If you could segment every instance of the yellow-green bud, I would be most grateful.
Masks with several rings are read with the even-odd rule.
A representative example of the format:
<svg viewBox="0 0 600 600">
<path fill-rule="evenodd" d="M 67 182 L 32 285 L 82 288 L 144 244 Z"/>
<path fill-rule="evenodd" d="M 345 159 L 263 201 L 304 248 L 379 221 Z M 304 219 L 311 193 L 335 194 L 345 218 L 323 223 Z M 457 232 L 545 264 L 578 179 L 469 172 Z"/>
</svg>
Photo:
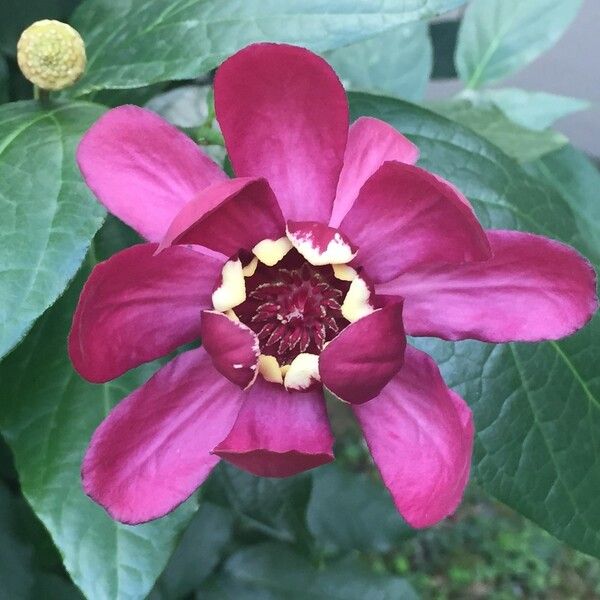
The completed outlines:
<svg viewBox="0 0 600 600">
<path fill-rule="evenodd" d="M 54 20 L 41 20 L 34 23 L 23 31 L 17 45 L 17 58 L 19 66 L 23 74 L 28 80 L 41 89 L 46 90 L 61 90 L 74 84 L 84 72 L 86 63 L 86 56 L 84 43 L 78 32 L 67 24 Z"/>
</svg>

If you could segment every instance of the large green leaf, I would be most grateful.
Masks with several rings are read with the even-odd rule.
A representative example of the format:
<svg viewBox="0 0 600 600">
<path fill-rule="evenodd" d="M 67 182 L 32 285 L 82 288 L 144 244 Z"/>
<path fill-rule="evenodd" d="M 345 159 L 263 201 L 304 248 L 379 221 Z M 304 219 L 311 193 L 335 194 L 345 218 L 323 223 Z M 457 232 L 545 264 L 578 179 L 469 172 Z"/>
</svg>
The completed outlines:
<svg viewBox="0 0 600 600">
<path fill-rule="evenodd" d="M 0 106 L 0 245 L 0 357 L 14 346 L 44 310 L 48 308 L 62 292 L 79 267 L 92 237 L 101 225 L 105 213 L 84 184 L 75 163 L 75 148 L 83 132 L 100 116 L 104 109 L 97 105 L 79 102 L 42 111 L 36 102 L 19 102 Z"/>
<path fill-rule="evenodd" d="M 426 18 L 459 6 L 465 0 L 380 0 L 376 6 L 369 0 L 264 0 L 115 0 L 86 0 L 75 13 L 72 24 L 83 34 L 88 54 L 87 73 L 69 93 L 80 96 L 98 89 L 139 87 L 161 81 L 196 77 L 214 68 L 225 58 L 248 44 L 259 41 L 275 41 L 292 43 L 322 52 L 353 43 L 405 23 Z"/>
<path fill-rule="evenodd" d="M 114 404 L 148 377 L 154 367 L 150 364 L 107 384 L 93 385 L 82 380 L 73 370 L 66 351 L 66 339 L 75 305 L 87 268 L 84 268 L 63 297 L 36 324 L 23 343 L 0 364 L 0 428 L 13 451 L 23 493 L 52 536 L 63 557 L 68 572 L 88 598 L 118 600 L 142 599 L 149 592 L 174 548 L 179 534 L 198 506 L 193 498 L 164 519 L 148 524 L 132 527 L 115 522 L 83 493 L 79 475 L 82 456 L 93 431 Z M 99 258 L 113 252 L 119 235 L 106 239 L 100 235 L 96 248 Z M 109 228 L 102 231 L 108 234 L 114 231 Z"/>
<path fill-rule="evenodd" d="M 248 600 L 312 600 L 318 599 L 337 600 L 416 600 L 417 596 L 411 586 L 404 580 L 397 577 L 376 575 L 370 572 L 362 565 L 354 560 L 346 560 L 318 570 L 283 544 L 266 543 L 245 548 L 233 555 L 226 563 L 223 574 L 212 581 L 210 585 L 200 591 L 197 596 L 197 600 L 221 600 L 225 599 Z"/>
<path fill-rule="evenodd" d="M 455 60 L 459 76 L 467 83 L 468 87 L 475 88 L 502 78 L 518 70 L 536 58 L 555 43 L 569 26 L 581 6 L 582 0 L 472 0 L 465 13 L 459 33 Z"/>
<path fill-rule="evenodd" d="M 586 552 L 600 557 L 600 512 L 596 509 L 600 478 L 600 378 L 597 373 L 600 362 L 600 318 L 598 314 L 582 332 L 562 341 L 537 344 L 488 345 L 476 342 L 451 343 L 434 340 L 419 340 L 419 345 L 433 354 L 440 364 L 447 382 L 465 396 L 474 411 L 477 433 L 473 471 L 486 490 L 536 522 L 557 537 Z M 592 258 L 600 256 L 595 240 L 582 237 L 572 209 L 559 192 L 529 176 L 513 161 L 488 142 L 467 129 L 425 110 L 401 101 L 362 94 L 350 94 L 353 117 L 371 115 L 384 119 L 409 136 L 422 149 L 421 165 L 451 180 L 469 197 L 483 223 L 488 227 L 527 230 L 554 237 L 575 245 Z M 597 194 L 596 187 L 579 191 L 582 198 Z"/>
<path fill-rule="evenodd" d="M 401 26 L 363 41 L 326 53 L 325 57 L 334 68 L 347 89 L 375 91 L 411 100 L 422 99 L 432 68 L 432 46 L 426 23 L 418 22 Z"/>
<path fill-rule="evenodd" d="M 327 550 L 378 552 L 383 553 L 391 551 L 414 532 L 400 517 L 389 495 L 381 484 L 372 481 L 367 475 L 347 472 L 334 465 L 329 465 L 313 471 L 313 487 L 307 513 L 308 527 L 320 547 Z"/>
<path fill-rule="evenodd" d="M 471 129 L 493 143 L 510 156 L 522 162 L 531 161 L 560 148 L 568 143 L 567 137 L 557 132 L 549 129 L 541 131 L 526 128 L 510 120 L 498 107 L 482 98 L 467 99 L 463 98 L 449 100 L 434 103 L 430 105 L 433 110 Z"/>
<path fill-rule="evenodd" d="M 575 112 L 589 108 L 590 103 L 584 100 L 541 92 L 534 92 L 513 88 L 481 90 L 481 96 L 495 105 L 508 117 L 514 122 L 531 129 L 540 130 L 548 128 L 556 121 Z"/>
</svg>

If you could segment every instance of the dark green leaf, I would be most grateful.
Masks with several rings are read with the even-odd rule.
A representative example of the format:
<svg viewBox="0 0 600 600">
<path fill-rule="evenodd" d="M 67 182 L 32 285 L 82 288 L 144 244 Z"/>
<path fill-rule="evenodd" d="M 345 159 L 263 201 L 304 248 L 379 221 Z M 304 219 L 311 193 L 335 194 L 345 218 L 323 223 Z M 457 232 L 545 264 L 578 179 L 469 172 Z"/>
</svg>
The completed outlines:
<svg viewBox="0 0 600 600">
<path fill-rule="evenodd" d="M 66 341 L 76 300 L 87 271 L 86 267 L 55 306 L 42 317 L 19 347 L 0 364 L 0 428 L 13 451 L 24 495 L 47 528 L 64 558 L 64 564 L 73 580 L 89 598 L 141 599 L 149 592 L 176 545 L 177 538 L 197 507 L 194 497 L 168 516 L 153 523 L 132 527 L 115 522 L 83 493 L 79 476 L 81 459 L 93 431 L 115 403 L 146 379 L 155 366 L 148 365 L 107 384 L 93 385 L 82 380 L 73 370 L 66 352 Z M 99 259 L 117 250 L 122 237 L 116 234 L 110 223 L 111 240 L 101 239 L 95 244 Z"/>
<path fill-rule="evenodd" d="M 221 559 L 225 546 L 231 541 L 233 520 L 231 513 L 225 509 L 204 501 L 189 525 L 153 591 L 149 596 L 149 600 L 176 600 L 187 596 L 196 590 L 200 585 L 211 573 Z"/>
<path fill-rule="evenodd" d="M 541 131 L 535 131 L 524 127 L 512 121 L 495 105 L 480 99 L 473 101 L 466 99 L 454 99 L 447 101 L 432 103 L 431 108 L 436 112 L 468 127 L 500 148 L 508 155 L 522 162 L 534 160 L 567 144 L 568 140 L 564 135 L 548 129 Z"/>
<path fill-rule="evenodd" d="M 511 344 L 495 346 L 474 342 L 453 343 L 421 339 L 418 344 L 436 357 L 449 385 L 456 387 L 473 408 L 477 432 L 473 471 L 484 488 L 564 541 L 583 551 L 600 557 L 600 513 L 596 510 L 597 492 L 600 487 L 600 380 L 597 373 L 600 362 L 600 317 L 596 316 L 584 330 L 565 340 L 540 344 Z M 583 238 L 571 207 L 557 191 L 526 174 L 517 164 L 476 134 L 428 111 L 400 101 L 361 94 L 351 94 L 352 116 L 369 115 L 384 119 L 409 136 L 421 149 L 421 165 L 449 179 L 469 197 L 486 227 L 527 230 L 550 236 L 573 244 L 593 258 L 599 256 L 594 240 Z M 594 188 L 578 192 L 586 197 L 597 194 L 597 183 Z"/>
<path fill-rule="evenodd" d="M 358 561 L 348 560 L 331 565 L 326 569 L 317 570 L 309 563 L 291 551 L 287 546 L 280 544 L 263 544 L 246 548 L 233 555 L 227 562 L 224 568 L 224 574 L 214 579 L 211 584 L 199 592 L 197 596 L 198 600 L 282 600 L 314 600 L 318 599 L 339 600 L 416 600 L 417 596 L 411 586 L 404 580 L 396 577 L 376 575 L 368 571 Z"/>
<path fill-rule="evenodd" d="M 456 65 L 459 74 L 468 87 L 475 88 L 502 78 L 518 70 L 536 58 L 555 43 L 565 31 L 575 17 L 583 0 L 472 0 L 465 13 L 459 33 L 456 54 Z"/>
<path fill-rule="evenodd" d="M 311 488 L 311 479 L 307 474 L 281 479 L 256 477 L 222 462 L 214 473 L 207 487 L 206 496 L 210 500 L 229 507 L 233 512 L 242 528 L 265 535 L 276 540 L 301 544 L 306 542 L 306 533 L 305 515 Z"/>
<path fill-rule="evenodd" d="M 368 552 L 386 553 L 393 549 L 405 539 L 413 534 L 413 530 L 402 521 L 390 497 L 380 483 L 372 481 L 367 475 L 346 472 L 334 465 L 329 465 L 313 471 L 313 487 L 307 513 L 308 526 L 319 546 L 326 550 L 336 549 L 346 551 L 358 550 Z"/>
<path fill-rule="evenodd" d="M 82 181 L 75 160 L 75 148 L 84 131 L 103 113 L 103 107 L 83 102 L 57 106 L 49 110 L 41 110 L 36 102 L 19 102 L 0 106 L 0 272 L 0 357 L 14 346 L 44 310 L 48 308 L 62 292 L 79 267 L 91 240 L 103 221 L 105 212 Z"/>
<path fill-rule="evenodd" d="M 432 48 L 427 25 L 424 21 L 401 26 L 363 41 L 326 53 L 325 57 L 334 68 L 347 89 L 375 91 L 411 100 L 417 100 L 423 97 L 432 67 Z"/>
<path fill-rule="evenodd" d="M 530 172 L 555 188 L 569 205 L 575 214 L 579 231 L 579 244 L 597 264 L 600 263 L 600 202 L 598 196 L 600 188 L 600 174 L 597 167 L 582 153 L 570 146 L 548 155 L 526 167 Z"/>
<path fill-rule="evenodd" d="M 244 46 L 257 41 L 275 41 L 292 43 L 322 52 L 353 43 L 409 22 L 426 18 L 459 6 L 465 0 L 380 0 L 375 10 L 371 0 L 330 0 L 325 3 L 320 0 L 232 0 L 226 2 L 216 0 L 88 0 L 76 11 L 72 24 L 83 34 L 89 58 L 87 72 L 70 93 L 80 96 L 98 89 L 139 87 L 161 81 L 194 78 L 213 69 L 225 58 Z"/>
</svg>

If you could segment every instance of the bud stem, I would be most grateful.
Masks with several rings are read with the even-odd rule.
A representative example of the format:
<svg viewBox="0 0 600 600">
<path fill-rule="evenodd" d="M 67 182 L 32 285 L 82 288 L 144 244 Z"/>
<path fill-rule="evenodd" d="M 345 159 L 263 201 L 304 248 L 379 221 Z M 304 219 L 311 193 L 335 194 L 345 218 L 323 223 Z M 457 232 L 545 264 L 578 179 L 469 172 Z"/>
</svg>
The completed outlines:
<svg viewBox="0 0 600 600">
<path fill-rule="evenodd" d="M 38 101 L 40 105 L 44 108 L 48 108 L 50 105 L 50 95 L 48 90 L 42 89 L 35 85 L 33 91 L 34 95 L 34 99 Z"/>
</svg>

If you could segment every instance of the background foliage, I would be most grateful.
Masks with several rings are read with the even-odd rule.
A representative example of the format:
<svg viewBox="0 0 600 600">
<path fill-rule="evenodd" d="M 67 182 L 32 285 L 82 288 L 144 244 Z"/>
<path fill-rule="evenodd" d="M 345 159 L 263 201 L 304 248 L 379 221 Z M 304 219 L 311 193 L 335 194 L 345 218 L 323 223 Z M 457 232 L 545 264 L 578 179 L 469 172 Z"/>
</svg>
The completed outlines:
<svg viewBox="0 0 600 600">
<path fill-rule="evenodd" d="M 349 92 L 352 116 L 369 115 L 384 119 L 421 147 L 421 165 L 448 178 L 467 194 L 485 226 L 538 232 L 574 245 L 600 269 L 600 176 L 594 165 L 551 127 L 557 119 L 588 106 L 585 100 L 503 87 L 500 82 L 552 46 L 577 14 L 581 0 L 438 0 L 334 0 L 224 0 L 32 0 L 27 3 L 4 0 L 0 12 L 0 358 L 0 598 L 170 599 L 189 598 L 281 599 L 524 598 L 600 597 L 600 513 L 596 508 L 600 478 L 600 316 L 576 335 L 557 343 L 493 345 L 471 342 L 417 341 L 440 362 L 446 381 L 466 397 L 474 412 L 477 435 L 470 492 L 456 516 L 430 531 L 416 532 L 403 523 L 374 472 L 355 425 L 342 406 L 329 407 L 338 439 L 336 464 L 287 480 L 258 479 L 222 464 L 200 493 L 163 520 L 134 528 L 115 523 L 80 491 L 79 464 L 92 431 L 116 402 L 149 376 L 157 365 L 148 365 L 105 385 L 90 385 L 73 373 L 64 343 L 81 284 L 95 263 L 136 241 L 134 233 L 104 214 L 80 179 L 73 152 L 83 132 L 107 107 L 129 102 L 148 105 L 188 133 L 220 162 L 226 158 L 212 108 L 211 73 L 221 60 L 253 40 L 287 41 L 321 52 L 335 67 Z M 88 71 L 76 86 L 54 97 L 50 109 L 39 106 L 15 65 L 15 44 L 21 29 L 40 17 L 68 19 L 84 36 L 88 53 Z M 431 104 L 422 100 L 429 78 L 459 76 L 465 88 L 458 96 Z M 433 16 L 467 6 L 460 19 L 430 22 Z"/>
</svg>

